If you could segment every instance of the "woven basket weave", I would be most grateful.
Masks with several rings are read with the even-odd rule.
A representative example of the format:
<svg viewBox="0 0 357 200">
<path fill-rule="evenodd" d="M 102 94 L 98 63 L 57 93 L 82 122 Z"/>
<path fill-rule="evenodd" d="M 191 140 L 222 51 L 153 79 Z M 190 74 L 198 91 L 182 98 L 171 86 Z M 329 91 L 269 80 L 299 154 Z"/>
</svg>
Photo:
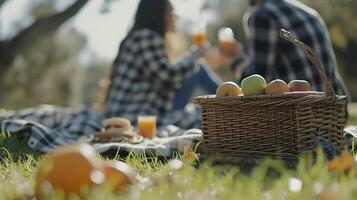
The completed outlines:
<svg viewBox="0 0 357 200">
<path fill-rule="evenodd" d="M 203 133 L 203 141 L 200 148 L 203 155 L 228 160 L 243 158 L 250 158 L 257 159 L 269 157 L 278 157 L 284 159 L 295 159 L 301 152 L 312 150 L 316 148 L 316 136 L 329 140 L 339 152 L 345 147 L 343 129 L 345 125 L 347 116 L 347 100 L 346 96 L 336 96 L 331 84 L 323 70 L 317 57 L 313 50 L 293 37 L 289 32 L 282 30 L 280 32 L 281 37 L 293 43 L 303 51 L 316 68 L 324 81 L 325 85 L 325 92 L 312 92 L 290 93 L 278 95 L 263 95 L 231 97 L 224 97 L 206 96 L 196 97 L 194 101 L 202 107 L 201 122 L 201 126 Z"/>
</svg>

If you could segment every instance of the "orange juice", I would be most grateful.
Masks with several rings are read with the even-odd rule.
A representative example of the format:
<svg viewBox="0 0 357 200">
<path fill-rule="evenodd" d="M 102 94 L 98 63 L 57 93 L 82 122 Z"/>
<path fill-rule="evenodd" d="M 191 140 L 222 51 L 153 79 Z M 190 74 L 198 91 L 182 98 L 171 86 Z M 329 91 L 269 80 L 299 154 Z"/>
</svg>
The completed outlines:
<svg viewBox="0 0 357 200">
<path fill-rule="evenodd" d="M 205 33 L 197 33 L 193 35 L 193 44 L 197 46 L 203 46 L 206 42 L 206 37 L 207 37 Z"/>
<path fill-rule="evenodd" d="M 139 116 L 138 119 L 138 126 L 139 134 L 143 136 L 145 138 L 151 138 L 155 137 L 156 133 L 156 116 Z"/>
<path fill-rule="evenodd" d="M 221 50 L 226 54 L 228 55 L 226 56 L 231 56 L 231 57 L 235 56 L 236 52 L 236 44 L 234 40 L 223 40 L 221 41 L 220 41 L 219 45 Z"/>
<path fill-rule="evenodd" d="M 231 57 L 235 57 L 237 52 L 236 53 L 237 49 L 233 31 L 231 28 L 227 27 L 221 27 L 218 32 L 219 46 L 222 52 L 227 56 Z"/>
</svg>

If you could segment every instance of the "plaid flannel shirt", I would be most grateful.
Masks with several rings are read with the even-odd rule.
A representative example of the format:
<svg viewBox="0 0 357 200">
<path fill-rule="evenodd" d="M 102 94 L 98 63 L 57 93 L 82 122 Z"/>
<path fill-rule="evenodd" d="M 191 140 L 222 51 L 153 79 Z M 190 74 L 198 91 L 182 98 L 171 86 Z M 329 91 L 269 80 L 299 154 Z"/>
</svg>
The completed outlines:
<svg viewBox="0 0 357 200">
<path fill-rule="evenodd" d="M 127 118 L 134 123 L 138 115 L 158 115 L 159 124 L 172 124 L 174 121 L 166 119 L 179 119 L 183 121 L 188 119 L 182 118 L 185 114 L 175 112 L 174 116 L 166 116 L 171 115 L 173 99 L 176 91 L 183 79 L 194 73 L 198 69 L 194 61 L 193 56 L 189 54 L 176 64 L 171 65 L 168 60 L 165 50 L 164 43 L 164 38 L 155 32 L 148 29 L 142 29 L 133 32 L 126 40 L 123 45 L 119 57 L 119 63 L 116 67 L 109 92 L 106 110 L 106 116 L 109 117 L 119 116 Z M 198 115 L 194 121 L 198 122 Z M 176 123 L 182 128 L 192 128 L 190 127 L 182 127 Z"/>
<path fill-rule="evenodd" d="M 337 70 L 337 65 L 335 56 L 326 26 L 317 12 L 295 0 L 263 0 L 261 5 L 253 9 L 244 16 L 244 28 L 248 43 L 248 57 L 247 55 L 248 64 L 242 75 L 242 79 L 254 73 L 264 76 L 269 81 L 276 79 L 282 79 L 287 82 L 296 79 L 304 79 L 311 83 L 314 90 L 322 91 L 324 85 L 317 71 L 307 59 L 304 53 L 292 44 L 279 37 L 279 30 L 283 28 L 291 32 L 295 37 L 315 50 L 337 94 L 348 94 Z"/>
</svg>

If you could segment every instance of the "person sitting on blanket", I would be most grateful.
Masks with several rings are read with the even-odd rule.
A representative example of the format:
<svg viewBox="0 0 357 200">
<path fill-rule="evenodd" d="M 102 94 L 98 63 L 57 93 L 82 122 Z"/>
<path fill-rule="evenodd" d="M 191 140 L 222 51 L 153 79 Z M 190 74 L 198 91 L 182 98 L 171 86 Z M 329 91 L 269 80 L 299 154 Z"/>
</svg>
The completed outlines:
<svg viewBox="0 0 357 200">
<path fill-rule="evenodd" d="M 114 63 L 111 78 L 111 84 L 107 96 L 106 112 L 98 113 L 85 106 L 81 106 L 74 109 L 50 105 L 40 105 L 18 111 L 0 111 L 0 131 L 20 135 L 27 135 L 29 146 L 42 152 L 48 152 L 58 147 L 83 140 L 87 141 L 96 133 L 103 130 L 103 120 L 113 117 L 120 117 L 129 119 L 134 126 L 137 115 L 158 115 L 158 137 L 182 136 L 186 134 L 186 129 L 199 127 L 200 123 L 197 108 L 173 111 L 173 102 L 174 96 L 178 97 L 179 93 L 177 89 L 179 85 L 197 74 L 196 78 L 203 79 L 209 73 L 201 72 L 204 66 L 198 64 L 197 60 L 206 53 L 204 47 L 192 51 L 180 62 L 175 65 L 169 65 L 164 46 L 165 33 L 173 28 L 172 8 L 168 0 L 142 0 L 139 5 L 134 26 L 120 46 L 120 50 Z M 195 137 L 200 137 L 199 131 Z"/>
<path fill-rule="evenodd" d="M 292 44 L 284 40 L 279 38 L 279 30 L 283 28 L 289 31 L 298 39 L 315 50 L 324 69 L 328 77 L 332 83 L 336 94 L 349 96 L 347 89 L 342 79 L 339 74 L 335 55 L 327 28 L 323 20 L 318 12 L 296 0 L 250 0 L 250 5 L 254 8 L 247 12 L 243 18 L 244 28 L 247 37 L 248 51 L 247 55 L 241 54 L 241 51 L 237 51 L 236 55 L 226 53 L 222 47 L 221 52 L 226 58 L 231 57 L 234 61 L 231 66 L 238 79 L 243 79 L 252 74 L 260 74 L 269 81 L 279 78 L 287 82 L 297 79 L 301 79 L 309 81 L 315 91 L 323 91 L 324 83 L 318 73 L 313 67 L 306 57 L 305 54 Z"/>
<path fill-rule="evenodd" d="M 170 64 L 165 49 L 165 34 L 174 30 L 174 19 L 172 6 L 168 0 L 141 0 L 138 6 L 135 18 L 135 23 L 124 40 L 120 44 L 119 51 L 112 68 L 110 78 L 110 83 L 106 97 L 105 115 L 107 118 L 119 116 L 124 117 L 135 123 L 136 119 L 138 115 L 158 115 L 158 124 L 173 124 L 182 128 L 193 128 L 199 126 L 199 115 L 196 108 L 190 110 L 184 108 L 187 102 L 192 91 L 189 87 L 195 87 L 198 82 L 204 83 L 209 93 L 214 93 L 220 81 L 216 77 L 212 75 L 212 71 L 204 65 L 198 63 L 198 60 L 205 55 L 206 47 L 200 47 L 192 48 L 182 60 L 175 64 Z M 177 90 L 181 85 L 185 85 L 181 90 Z"/>
</svg>

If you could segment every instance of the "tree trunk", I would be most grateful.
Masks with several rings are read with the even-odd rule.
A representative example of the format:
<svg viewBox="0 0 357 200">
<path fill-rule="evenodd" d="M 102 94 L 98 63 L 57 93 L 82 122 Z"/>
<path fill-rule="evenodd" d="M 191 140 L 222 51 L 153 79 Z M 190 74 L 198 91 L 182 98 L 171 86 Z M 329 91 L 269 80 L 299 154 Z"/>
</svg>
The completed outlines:
<svg viewBox="0 0 357 200">
<path fill-rule="evenodd" d="M 35 42 L 39 39 L 44 35 L 48 33 L 57 29 L 61 25 L 73 16 L 77 14 L 81 9 L 89 0 L 78 0 L 63 11 L 48 17 L 41 18 L 36 21 L 31 25 L 18 33 L 15 37 L 7 41 L 0 41 L 0 81 L 5 75 L 16 56 L 21 53 L 28 48 Z M 0 0 L 0 6 L 4 2 L 7 0 Z"/>
<path fill-rule="evenodd" d="M 0 0 L 0 8 L 4 3 L 8 0 Z"/>
<path fill-rule="evenodd" d="M 7 41 L 0 41 L 0 108 L 2 103 L 3 98 L 7 95 L 4 87 L 3 80 L 5 76 L 16 56 L 20 54 L 28 48 L 44 35 L 49 33 L 57 29 L 61 25 L 73 16 L 77 14 L 84 6 L 90 0 L 78 0 L 63 11 L 48 17 L 38 19 L 33 24 L 21 31 L 15 36 L 11 39 Z M 6 0 L 0 0 L 0 8 L 3 4 Z"/>
</svg>

